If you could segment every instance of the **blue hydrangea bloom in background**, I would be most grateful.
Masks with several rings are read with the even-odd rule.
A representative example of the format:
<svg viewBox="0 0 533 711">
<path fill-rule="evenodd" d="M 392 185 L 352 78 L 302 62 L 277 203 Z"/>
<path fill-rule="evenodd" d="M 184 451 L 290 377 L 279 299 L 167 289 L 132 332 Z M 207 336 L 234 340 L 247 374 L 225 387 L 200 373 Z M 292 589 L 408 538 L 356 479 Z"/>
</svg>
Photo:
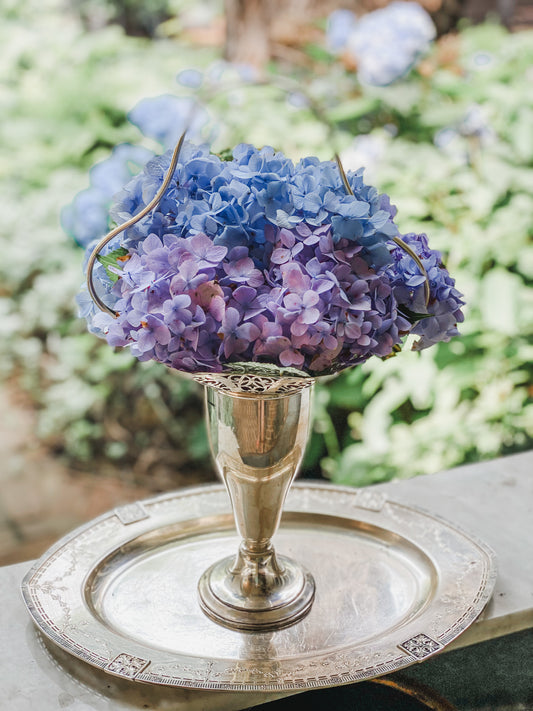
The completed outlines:
<svg viewBox="0 0 533 711">
<path fill-rule="evenodd" d="M 61 224 L 66 233 L 82 246 L 87 247 L 92 241 L 102 237 L 109 230 L 109 211 L 114 195 L 154 156 L 154 152 L 141 146 L 122 144 L 114 148 L 109 158 L 96 164 L 90 171 L 90 187 L 76 195 L 72 203 L 62 209 Z M 157 141 L 165 148 L 173 147 L 185 129 L 192 139 L 201 140 L 201 134 L 209 119 L 208 112 L 189 97 L 177 97 L 173 95 L 163 95 L 158 97 L 142 99 L 129 113 L 128 118 L 131 123 L 139 128 L 144 135 Z"/>
<path fill-rule="evenodd" d="M 180 97 L 170 94 L 166 94 L 161 96 L 142 99 L 128 114 L 128 119 L 133 125 L 137 126 L 144 135 L 157 141 L 166 149 L 174 147 L 185 129 L 191 140 L 201 140 L 201 133 L 209 118 L 207 111 L 190 97 Z"/>
<path fill-rule="evenodd" d="M 94 240 L 102 237 L 109 230 L 109 210 L 113 197 L 133 175 L 139 171 L 154 154 L 144 147 L 122 144 L 115 147 L 109 158 L 94 165 L 90 172 L 90 187 L 77 194 L 72 203 L 63 208 L 61 215 L 61 224 L 66 233 L 82 246 L 86 247 Z"/>
<path fill-rule="evenodd" d="M 351 55 L 356 62 L 358 78 L 362 83 L 377 86 L 385 86 L 407 75 L 422 55 L 427 52 L 436 35 L 436 30 L 429 14 L 415 2 L 406 2 L 398 1 L 360 17 L 350 20 L 346 10 L 334 12 L 328 21 L 327 42 L 332 51 L 337 52 L 344 51 Z"/>
<path fill-rule="evenodd" d="M 335 54 L 344 51 L 348 43 L 350 35 L 354 29 L 357 21 L 355 14 L 351 11 L 346 9 L 339 9 L 332 12 L 327 19 L 326 38 L 327 46 L 330 51 Z"/>
<path fill-rule="evenodd" d="M 424 279 L 413 260 L 395 246 L 398 229 L 394 221 L 396 211 L 388 198 L 363 182 L 362 171 L 348 172 L 347 179 L 354 195 L 347 194 L 337 164 L 308 157 L 296 164 L 269 146 L 259 150 L 245 143 L 235 147 L 232 160 L 225 161 L 210 153 L 207 146 L 185 142 L 172 181 L 157 207 L 108 246 L 108 251 L 122 246 L 114 267 L 98 265 L 93 276 L 99 294 L 118 317 L 88 309 L 83 295 L 80 303 L 92 331 L 106 338 L 112 346 L 127 346 L 139 360 L 156 360 L 176 369 L 191 372 L 220 372 L 233 362 L 262 362 L 285 367 L 292 366 L 314 375 L 332 373 L 362 362 L 374 355 L 386 358 L 410 331 L 420 336 L 419 347 L 452 337 L 456 322 L 462 319 L 460 297 L 443 265 L 422 236 L 406 235 L 420 255 L 431 280 L 430 318 L 412 321 L 409 314 L 429 312 L 419 298 Z M 110 214 L 119 224 L 136 214 L 155 197 L 170 164 L 169 152 L 152 159 L 118 194 Z"/>
</svg>

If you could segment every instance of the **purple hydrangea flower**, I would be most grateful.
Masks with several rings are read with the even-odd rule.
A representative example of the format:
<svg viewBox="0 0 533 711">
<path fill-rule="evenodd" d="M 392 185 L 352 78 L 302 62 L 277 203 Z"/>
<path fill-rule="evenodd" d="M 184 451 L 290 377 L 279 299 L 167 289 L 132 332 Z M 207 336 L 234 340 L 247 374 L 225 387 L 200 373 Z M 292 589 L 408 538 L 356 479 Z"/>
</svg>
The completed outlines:
<svg viewBox="0 0 533 711">
<path fill-rule="evenodd" d="M 231 355 L 243 353 L 248 347 L 259 335 L 259 330 L 257 326 L 249 322 L 242 322 L 241 315 L 237 309 L 230 307 L 225 312 L 220 329 L 220 333 L 223 337 L 223 342 L 221 346 L 225 358 L 229 358 Z"/>
<path fill-rule="evenodd" d="M 449 274 L 443 264 L 440 252 L 430 249 L 426 235 L 409 233 L 402 238 L 419 257 L 428 275 L 430 292 L 429 302 L 426 307 L 424 287 L 425 279 L 421 274 L 419 267 L 409 255 L 399 247 L 395 247 L 392 252 L 394 261 L 387 270 L 399 308 L 407 309 L 408 314 L 421 314 L 425 316 L 417 320 L 410 332 L 420 337 L 413 346 L 415 350 L 421 350 L 441 341 L 449 341 L 451 337 L 458 335 L 457 323 L 463 322 L 464 318 L 461 308 L 465 303 L 460 292 L 455 289 L 455 281 Z"/>
<path fill-rule="evenodd" d="M 171 332 L 161 319 L 153 315 L 148 314 L 140 323 L 140 328 L 132 334 L 133 338 L 135 342 L 132 346 L 132 353 L 141 355 L 153 349 L 156 344 L 164 345 L 168 345 L 171 339 Z"/>
</svg>

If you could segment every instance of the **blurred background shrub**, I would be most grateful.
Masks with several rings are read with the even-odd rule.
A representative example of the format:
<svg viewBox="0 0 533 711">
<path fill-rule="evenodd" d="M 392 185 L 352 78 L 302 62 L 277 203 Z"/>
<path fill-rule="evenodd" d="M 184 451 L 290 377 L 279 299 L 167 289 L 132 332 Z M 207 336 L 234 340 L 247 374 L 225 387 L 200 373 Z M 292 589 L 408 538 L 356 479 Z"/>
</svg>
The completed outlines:
<svg viewBox="0 0 533 711">
<path fill-rule="evenodd" d="M 358 485 L 419 474 L 530 448 L 533 443 L 532 363 L 533 197 L 533 31 L 511 32 L 494 18 L 475 26 L 461 20 L 457 3 L 425 2 L 438 31 L 423 34 L 420 46 L 404 33 L 405 61 L 389 66 L 377 82 L 363 72 L 365 48 L 349 35 L 361 27 L 353 15 L 343 15 L 349 32 L 340 37 L 333 13 L 340 3 L 299 2 L 273 3 L 195 2 L 188 0 L 46 0 L 6 1 L 0 26 L 2 102 L 0 184 L 3 200 L 0 240 L 0 375 L 30 393 L 39 415 L 38 433 L 51 449 L 77 467 L 125 476 L 156 489 L 169 488 L 179 475 L 192 482 L 210 474 L 200 388 L 156 364 L 137 363 L 124 351 L 115 352 L 88 332 L 76 313 L 75 296 L 82 281 L 83 245 L 107 231 L 107 209 L 112 193 L 153 154 L 172 144 L 181 131 L 192 102 L 202 108 L 195 115 L 194 140 L 208 139 L 216 152 L 242 142 L 273 145 L 295 159 L 312 154 L 328 160 L 339 149 L 346 168 L 365 167 L 366 180 L 391 195 L 399 210 L 397 221 L 403 232 L 427 232 L 468 300 L 461 338 L 420 353 L 406 351 L 386 362 L 371 361 L 317 387 L 313 435 L 304 466 L 306 476 L 326 476 L 337 482 Z M 520 4 L 502 13 L 506 24 L 528 22 Z M 344 3 L 344 11 L 373 11 L 374 4 Z M 260 69 L 270 80 L 257 86 L 250 82 Z M 401 22 L 393 21 L 390 30 L 402 32 Z"/>
</svg>

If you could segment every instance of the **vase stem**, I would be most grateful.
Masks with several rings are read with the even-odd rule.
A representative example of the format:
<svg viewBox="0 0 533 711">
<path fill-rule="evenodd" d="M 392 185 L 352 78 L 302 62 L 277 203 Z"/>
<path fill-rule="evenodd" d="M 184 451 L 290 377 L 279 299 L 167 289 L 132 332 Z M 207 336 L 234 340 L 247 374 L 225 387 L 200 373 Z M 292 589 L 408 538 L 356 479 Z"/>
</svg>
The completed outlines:
<svg viewBox="0 0 533 711">
<path fill-rule="evenodd" d="M 276 554 L 271 540 L 278 528 L 286 495 L 301 463 L 309 433 L 311 385 L 288 392 L 261 393 L 233 392 L 213 387 L 206 387 L 206 408 L 210 446 L 218 471 L 229 493 L 237 529 L 242 539 L 237 555 L 217 562 L 206 571 L 198 583 L 201 608 L 214 620 L 229 627 L 247 630 L 277 629 L 298 621 L 309 611 L 314 597 L 314 582 L 310 574 L 293 560 Z"/>
</svg>

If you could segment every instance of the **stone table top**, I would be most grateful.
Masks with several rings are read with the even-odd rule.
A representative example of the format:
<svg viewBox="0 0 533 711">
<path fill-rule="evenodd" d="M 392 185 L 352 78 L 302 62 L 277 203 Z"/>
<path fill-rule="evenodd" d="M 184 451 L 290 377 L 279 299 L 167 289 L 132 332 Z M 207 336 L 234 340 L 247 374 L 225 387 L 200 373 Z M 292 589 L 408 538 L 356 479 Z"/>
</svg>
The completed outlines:
<svg viewBox="0 0 533 711">
<path fill-rule="evenodd" d="M 533 627 L 533 557 L 530 552 L 533 539 L 533 451 L 409 480 L 396 481 L 373 487 L 394 499 L 424 508 L 447 519 L 488 543 L 497 554 L 498 574 L 493 597 L 478 620 L 445 650 L 461 647 Z M 3 654 L 0 682 L 0 708 L 12 711 L 54 711 L 65 708 L 71 711 L 119 711 L 137 709 L 151 709 L 159 711 L 235 711 L 282 697 L 289 693 L 239 692 L 222 692 L 149 686 L 113 677 L 73 657 L 44 640 L 32 623 L 22 601 L 20 583 L 31 562 L 0 568 L 0 643 Z"/>
<path fill-rule="evenodd" d="M 393 499 L 421 507 L 439 515 L 486 542 L 496 553 L 498 573 L 494 594 L 482 614 L 475 623 L 445 649 L 450 650 L 476 643 L 528 628 L 533 626 L 533 450 L 526 453 L 461 467 L 431 475 L 395 481 L 373 487 L 373 490 L 385 492 Z"/>
</svg>

